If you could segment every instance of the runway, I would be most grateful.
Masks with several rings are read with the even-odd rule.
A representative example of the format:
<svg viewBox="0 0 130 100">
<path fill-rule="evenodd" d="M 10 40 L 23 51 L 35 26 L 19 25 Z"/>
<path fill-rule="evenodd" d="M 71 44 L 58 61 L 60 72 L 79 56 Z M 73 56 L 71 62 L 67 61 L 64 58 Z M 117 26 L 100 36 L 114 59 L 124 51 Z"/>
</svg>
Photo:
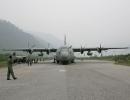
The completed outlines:
<svg viewBox="0 0 130 100">
<path fill-rule="evenodd" d="M 16 75 L 19 78 L 16 80 L 6 80 L 6 73 L 7 69 L 5 68 L 0 69 L 0 100 L 130 100 L 130 67 L 121 65 L 116 65 L 112 63 L 114 62 L 106 61 L 88 60 L 86 61 L 75 61 L 77 62 L 72 64 L 66 65 L 60 65 L 47 61 L 49 62 L 44 62 L 41 64 L 34 64 L 30 67 L 27 66 L 27 64 L 22 64 L 14 66 L 14 71 Z"/>
</svg>

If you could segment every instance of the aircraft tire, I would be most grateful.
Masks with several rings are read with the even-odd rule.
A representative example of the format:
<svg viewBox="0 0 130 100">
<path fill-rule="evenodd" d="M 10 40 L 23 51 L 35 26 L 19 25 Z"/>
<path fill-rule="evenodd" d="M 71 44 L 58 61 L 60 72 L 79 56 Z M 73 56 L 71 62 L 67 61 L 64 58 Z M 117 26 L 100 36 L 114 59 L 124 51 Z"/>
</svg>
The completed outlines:
<svg viewBox="0 0 130 100">
<path fill-rule="evenodd" d="M 57 65 L 59 63 L 58 59 L 57 61 Z"/>
<path fill-rule="evenodd" d="M 74 63 L 74 60 L 72 60 L 71 63 Z"/>
</svg>

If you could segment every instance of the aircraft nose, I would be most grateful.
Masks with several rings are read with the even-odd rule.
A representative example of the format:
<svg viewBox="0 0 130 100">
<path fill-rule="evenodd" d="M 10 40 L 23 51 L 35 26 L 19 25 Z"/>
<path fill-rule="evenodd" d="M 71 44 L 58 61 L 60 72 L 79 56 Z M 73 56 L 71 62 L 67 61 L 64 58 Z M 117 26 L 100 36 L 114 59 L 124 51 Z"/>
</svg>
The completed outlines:
<svg viewBox="0 0 130 100">
<path fill-rule="evenodd" d="M 67 59 L 68 55 L 68 52 L 62 52 L 61 56 L 62 56 L 63 59 Z"/>
</svg>

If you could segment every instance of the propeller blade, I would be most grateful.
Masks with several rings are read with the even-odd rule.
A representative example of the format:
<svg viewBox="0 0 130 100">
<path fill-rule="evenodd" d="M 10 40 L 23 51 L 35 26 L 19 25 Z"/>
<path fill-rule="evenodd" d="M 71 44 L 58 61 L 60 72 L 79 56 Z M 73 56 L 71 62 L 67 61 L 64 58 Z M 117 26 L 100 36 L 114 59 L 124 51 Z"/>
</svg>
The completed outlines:
<svg viewBox="0 0 130 100">
<path fill-rule="evenodd" d="M 100 50 L 102 47 L 100 43 L 100 45 Z"/>
</svg>

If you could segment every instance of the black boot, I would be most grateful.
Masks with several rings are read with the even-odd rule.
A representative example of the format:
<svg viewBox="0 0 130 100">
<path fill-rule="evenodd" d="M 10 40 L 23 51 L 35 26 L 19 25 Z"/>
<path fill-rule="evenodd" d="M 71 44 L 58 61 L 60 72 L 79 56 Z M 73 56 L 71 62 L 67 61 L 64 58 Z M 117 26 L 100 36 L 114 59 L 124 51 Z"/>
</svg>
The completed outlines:
<svg viewBox="0 0 130 100">
<path fill-rule="evenodd" d="M 16 80 L 18 78 L 16 77 L 13 79 Z"/>
</svg>

